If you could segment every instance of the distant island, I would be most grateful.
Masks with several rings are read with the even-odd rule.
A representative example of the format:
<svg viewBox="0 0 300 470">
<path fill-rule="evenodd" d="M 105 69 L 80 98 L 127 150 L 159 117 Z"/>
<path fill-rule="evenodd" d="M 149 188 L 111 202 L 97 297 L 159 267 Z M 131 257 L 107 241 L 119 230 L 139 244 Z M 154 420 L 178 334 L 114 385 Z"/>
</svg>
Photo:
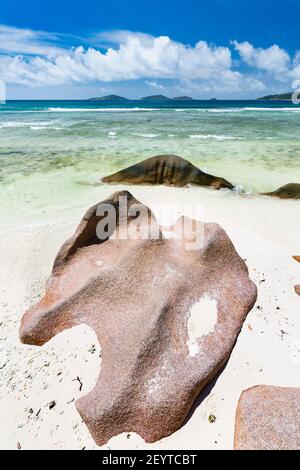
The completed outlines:
<svg viewBox="0 0 300 470">
<path fill-rule="evenodd" d="M 188 96 L 180 96 L 172 98 L 162 95 L 152 95 L 150 96 L 146 96 L 139 99 L 137 100 L 146 101 L 168 101 L 172 100 L 177 101 L 189 101 L 193 100 L 193 98 Z M 117 95 L 112 95 L 107 95 L 100 97 L 93 97 L 88 99 L 88 101 L 112 101 L 116 102 L 125 101 L 138 101 L 135 99 L 130 99 Z"/>
<path fill-rule="evenodd" d="M 166 96 L 162 95 L 152 95 L 141 98 L 141 100 L 150 101 L 166 101 L 173 100 L 180 101 L 193 100 L 193 98 L 188 96 L 181 96 L 170 98 Z"/>
<path fill-rule="evenodd" d="M 194 98 L 187 96 L 180 96 L 171 98 L 172 100 L 181 101 L 179 100 L 185 101 L 194 100 Z"/>
<path fill-rule="evenodd" d="M 127 101 L 129 100 L 125 97 L 124 97 L 117 95 L 111 94 L 113 95 L 107 95 L 100 97 L 94 97 L 87 100 L 89 101 Z"/>
<path fill-rule="evenodd" d="M 291 101 L 292 99 L 292 92 L 288 92 L 290 93 L 279 94 L 269 95 L 263 96 L 265 97 L 258 98 L 258 100 L 280 100 Z"/>
<path fill-rule="evenodd" d="M 141 100 L 150 101 L 165 101 L 170 100 L 170 98 L 166 96 L 162 95 L 149 95 L 151 96 L 146 96 L 141 98 Z"/>
</svg>

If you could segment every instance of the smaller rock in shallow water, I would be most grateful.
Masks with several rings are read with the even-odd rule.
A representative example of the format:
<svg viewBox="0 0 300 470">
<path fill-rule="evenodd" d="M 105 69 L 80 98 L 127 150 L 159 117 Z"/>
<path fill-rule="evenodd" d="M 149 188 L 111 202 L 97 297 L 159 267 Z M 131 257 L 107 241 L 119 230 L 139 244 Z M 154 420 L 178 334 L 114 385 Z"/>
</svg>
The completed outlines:
<svg viewBox="0 0 300 470">
<path fill-rule="evenodd" d="M 243 391 L 239 400 L 236 413 L 234 445 L 234 448 L 238 450 L 296 450 L 300 448 L 300 388 L 290 388 L 274 386 L 259 385 Z"/>
<path fill-rule="evenodd" d="M 214 176 L 206 173 L 201 170 L 188 161 L 176 155 L 159 155 L 150 158 L 110 175 L 103 177 L 101 181 L 107 183 L 123 183 L 139 185 L 166 185 L 170 186 L 183 187 L 189 184 L 211 187 L 218 190 L 222 188 L 234 189 L 232 184 L 223 178 Z"/>
<path fill-rule="evenodd" d="M 282 199 L 300 199 L 300 184 L 294 183 L 290 183 L 283 186 L 272 192 L 264 193 L 262 194 L 269 196 L 276 197 Z"/>
</svg>

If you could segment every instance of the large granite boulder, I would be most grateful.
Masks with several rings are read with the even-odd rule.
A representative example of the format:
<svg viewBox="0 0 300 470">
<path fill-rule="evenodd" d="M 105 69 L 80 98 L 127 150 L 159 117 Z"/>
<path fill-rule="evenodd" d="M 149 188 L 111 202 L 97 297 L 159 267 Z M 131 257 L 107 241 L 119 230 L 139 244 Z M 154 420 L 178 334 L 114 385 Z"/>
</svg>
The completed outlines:
<svg viewBox="0 0 300 470">
<path fill-rule="evenodd" d="M 100 376 L 94 389 L 76 402 L 77 408 L 97 444 L 102 445 L 112 437 L 123 432 L 136 432 L 148 442 L 156 441 L 176 431 L 184 422 L 198 394 L 216 375 L 228 360 L 246 316 L 256 300 L 256 287 L 249 278 L 247 267 L 236 251 L 228 236 L 219 225 L 180 218 L 175 226 L 185 223 L 184 236 L 166 238 L 167 231 L 158 225 L 152 213 L 128 192 L 122 191 L 88 210 L 74 234 L 62 247 L 57 255 L 44 297 L 23 316 L 20 329 L 20 338 L 23 343 L 41 345 L 63 330 L 84 323 L 95 330 L 102 348 L 102 364 Z M 126 214 L 121 207 L 120 198 L 125 199 L 129 207 Z M 116 223 L 112 214 L 107 219 L 110 206 L 117 212 Z M 107 236 L 99 236 L 99 225 L 107 229 Z M 134 238 L 135 224 L 139 227 Z M 138 211 L 139 225 L 135 215 Z"/>
<path fill-rule="evenodd" d="M 122 183 L 140 185 L 164 185 L 182 187 L 190 184 L 195 185 L 207 186 L 216 189 L 226 188 L 233 189 L 234 187 L 231 183 L 222 178 L 213 176 L 202 171 L 187 160 L 175 155 L 158 155 L 145 160 L 108 176 L 103 177 L 101 181 L 107 183 Z"/>
<path fill-rule="evenodd" d="M 291 388 L 263 385 L 259 385 L 243 391 L 238 403 L 236 415 L 234 445 L 235 449 L 242 450 L 300 450 L 300 388 Z"/>
<path fill-rule="evenodd" d="M 294 183 L 290 183 L 283 186 L 272 192 L 264 193 L 262 194 L 266 195 L 279 198 L 282 199 L 300 199 L 300 184 Z"/>
</svg>

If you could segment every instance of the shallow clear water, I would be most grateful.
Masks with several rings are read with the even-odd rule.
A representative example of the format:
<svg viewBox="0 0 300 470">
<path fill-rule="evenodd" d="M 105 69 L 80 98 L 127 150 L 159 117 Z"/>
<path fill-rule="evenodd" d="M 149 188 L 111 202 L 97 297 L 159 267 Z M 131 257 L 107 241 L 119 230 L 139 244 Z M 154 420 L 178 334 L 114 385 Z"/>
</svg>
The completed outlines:
<svg viewBox="0 0 300 470">
<path fill-rule="evenodd" d="M 102 176 L 156 154 L 173 153 L 188 159 L 205 171 L 224 177 L 245 190 L 255 192 L 271 190 L 289 182 L 300 182 L 300 108 L 286 102 L 233 101 L 154 102 L 150 103 L 140 101 L 120 103 L 77 101 L 34 101 L 20 102 L 14 101 L 0 106 L 0 183 L 2 211 L 18 206 L 20 201 L 29 209 L 46 208 L 52 205 L 68 205 L 74 198 L 78 200 Z"/>
</svg>

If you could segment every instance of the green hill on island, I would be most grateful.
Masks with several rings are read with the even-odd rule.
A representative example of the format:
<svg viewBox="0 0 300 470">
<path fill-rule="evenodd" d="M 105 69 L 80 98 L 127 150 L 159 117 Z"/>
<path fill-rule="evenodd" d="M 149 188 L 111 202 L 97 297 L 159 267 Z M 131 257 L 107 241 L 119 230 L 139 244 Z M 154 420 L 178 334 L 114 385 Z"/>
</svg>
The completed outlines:
<svg viewBox="0 0 300 470">
<path fill-rule="evenodd" d="M 117 95 L 113 95 L 113 94 L 111 95 L 107 95 L 100 97 L 94 97 L 89 99 L 89 101 L 128 101 L 128 99 L 124 97 Z"/>
<path fill-rule="evenodd" d="M 257 99 L 260 100 L 289 100 L 289 102 L 292 98 L 292 92 L 288 92 L 288 93 L 281 94 L 267 95 L 263 97 Z"/>
<path fill-rule="evenodd" d="M 175 97 L 171 98 L 172 100 L 179 101 L 188 101 L 193 100 L 193 98 L 188 96 L 177 96 L 179 97 Z"/>
<path fill-rule="evenodd" d="M 146 96 L 139 99 L 128 99 L 128 98 L 117 95 L 111 94 L 112 95 L 107 95 L 100 97 L 93 97 L 88 99 L 88 101 L 140 101 L 138 100 L 145 101 L 168 101 L 172 100 L 177 101 L 188 101 L 193 100 L 193 98 L 188 96 L 180 96 L 171 98 L 163 95 L 156 95 Z"/>
<path fill-rule="evenodd" d="M 141 100 L 152 101 L 165 101 L 170 100 L 170 98 L 166 96 L 162 95 L 149 95 L 151 96 L 146 96 L 141 98 Z"/>
<path fill-rule="evenodd" d="M 172 98 L 162 95 L 152 95 L 141 98 L 141 100 L 152 101 L 160 101 L 179 100 L 183 100 L 181 101 L 188 100 L 192 100 L 194 99 L 188 96 L 180 96 Z"/>
</svg>

